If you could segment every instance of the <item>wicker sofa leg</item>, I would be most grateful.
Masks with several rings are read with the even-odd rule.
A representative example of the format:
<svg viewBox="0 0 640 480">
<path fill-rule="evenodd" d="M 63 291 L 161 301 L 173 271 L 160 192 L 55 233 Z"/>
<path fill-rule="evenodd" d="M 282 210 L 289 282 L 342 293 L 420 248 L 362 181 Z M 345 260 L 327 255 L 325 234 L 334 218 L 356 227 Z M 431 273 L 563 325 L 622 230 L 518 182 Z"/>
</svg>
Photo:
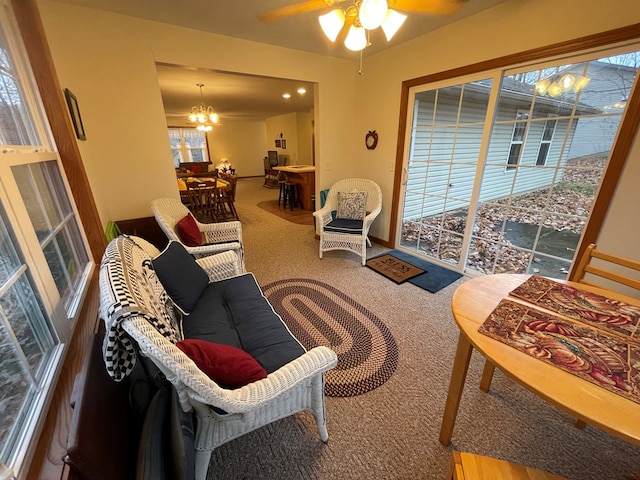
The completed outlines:
<svg viewBox="0 0 640 480">
<path fill-rule="evenodd" d="M 322 374 L 313 378 L 311 387 L 312 389 L 312 396 L 311 400 L 312 404 L 312 412 L 315 418 L 320 436 L 321 440 L 326 444 L 328 441 L 328 432 L 326 422 L 326 415 L 324 397 L 324 378 Z"/>
<path fill-rule="evenodd" d="M 212 450 L 196 450 L 195 459 L 195 480 L 206 480 L 208 470 L 212 454 Z"/>
</svg>

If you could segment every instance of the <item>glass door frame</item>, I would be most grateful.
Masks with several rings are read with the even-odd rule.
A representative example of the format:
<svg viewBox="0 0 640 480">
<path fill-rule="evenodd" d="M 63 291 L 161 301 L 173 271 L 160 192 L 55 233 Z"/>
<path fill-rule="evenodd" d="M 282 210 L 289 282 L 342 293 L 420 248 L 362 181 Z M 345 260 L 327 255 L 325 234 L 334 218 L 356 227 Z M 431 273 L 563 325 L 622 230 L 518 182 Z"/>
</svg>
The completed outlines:
<svg viewBox="0 0 640 480">
<path fill-rule="evenodd" d="M 397 148 L 389 236 L 391 247 L 397 246 L 398 228 L 400 213 L 400 194 L 405 177 L 405 157 L 409 148 L 407 144 L 407 121 L 409 108 L 410 88 L 443 81 L 453 82 L 457 78 L 485 73 L 495 70 L 510 70 L 519 66 L 557 59 L 603 49 L 613 49 L 640 41 L 640 33 L 634 25 L 542 47 L 432 74 L 402 81 Z M 640 89 L 634 88 L 628 102 L 628 106 L 622 118 L 618 134 L 610 152 L 608 165 L 605 171 L 588 220 L 576 253 L 576 258 L 581 257 L 589 243 L 595 242 L 606 215 L 620 176 L 640 126 Z M 569 279 L 573 278 L 576 266 L 574 262 L 569 275 Z"/>
</svg>

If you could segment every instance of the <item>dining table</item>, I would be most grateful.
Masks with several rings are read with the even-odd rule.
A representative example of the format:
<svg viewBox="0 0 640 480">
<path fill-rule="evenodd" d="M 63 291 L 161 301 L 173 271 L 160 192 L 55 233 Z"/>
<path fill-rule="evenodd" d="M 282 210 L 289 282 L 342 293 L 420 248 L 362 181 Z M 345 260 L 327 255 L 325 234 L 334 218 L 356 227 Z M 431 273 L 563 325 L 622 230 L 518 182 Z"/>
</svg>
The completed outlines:
<svg viewBox="0 0 640 480">
<path fill-rule="evenodd" d="M 200 183 L 207 182 L 216 182 L 216 187 L 221 189 L 225 189 L 229 187 L 229 182 L 223 179 L 215 177 L 185 177 L 183 178 L 177 178 L 177 182 L 178 188 L 181 194 L 186 194 L 187 190 L 187 182 L 196 182 Z"/>
<path fill-rule="evenodd" d="M 640 403 L 616 392 L 616 387 L 607 388 L 534 356 L 535 348 L 527 352 L 485 334 L 481 327 L 505 300 L 516 307 L 539 314 L 541 318 L 563 318 L 553 304 L 548 302 L 544 308 L 538 303 L 515 297 L 511 294 L 533 276 L 518 274 L 495 274 L 475 277 L 465 282 L 454 292 L 451 303 L 453 316 L 459 330 L 459 334 L 439 438 L 440 443 L 446 447 L 450 444 L 473 350 L 477 350 L 487 361 L 480 384 L 481 390 L 488 391 L 494 367 L 510 378 L 556 407 L 568 413 L 578 420 L 636 445 L 640 445 Z M 623 304 L 632 306 L 635 312 L 640 305 L 640 301 L 617 292 L 570 281 L 553 279 L 553 281 L 582 292 L 591 292 L 606 299 L 613 305 Z M 636 333 L 634 338 L 626 340 L 630 358 L 638 354 L 640 347 Z M 583 327 L 578 321 L 574 328 L 578 329 Z M 605 338 L 608 333 L 600 332 Z"/>
</svg>

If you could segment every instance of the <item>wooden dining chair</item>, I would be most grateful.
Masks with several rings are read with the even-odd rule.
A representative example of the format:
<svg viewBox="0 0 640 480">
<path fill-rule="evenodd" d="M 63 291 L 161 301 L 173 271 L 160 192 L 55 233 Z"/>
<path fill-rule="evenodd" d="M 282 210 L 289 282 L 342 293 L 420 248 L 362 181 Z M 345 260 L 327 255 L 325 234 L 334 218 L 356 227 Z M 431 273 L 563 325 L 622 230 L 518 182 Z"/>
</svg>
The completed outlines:
<svg viewBox="0 0 640 480">
<path fill-rule="evenodd" d="M 218 202 L 219 192 L 215 181 L 187 181 L 186 184 L 190 205 L 190 209 L 197 220 L 203 223 L 207 223 L 207 220 L 214 222 L 219 221 Z"/>
<path fill-rule="evenodd" d="M 588 285 L 604 288 L 616 290 L 616 284 L 640 291 L 640 262 L 604 252 L 597 249 L 595 243 L 591 243 L 587 248 L 570 279 L 570 280 Z M 636 271 L 636 278 L 627 275 Z"/>
<path fill-rule="evenodd" d="M 220 207 L 225 218 L 228 219 L 239 220 L 238 214 L 235 205 L 235 200 L 237 176 L 226 173 L 221 173 L 219 177 L 229 183 L 228 187 L 220 190 Z"/>
</svg>

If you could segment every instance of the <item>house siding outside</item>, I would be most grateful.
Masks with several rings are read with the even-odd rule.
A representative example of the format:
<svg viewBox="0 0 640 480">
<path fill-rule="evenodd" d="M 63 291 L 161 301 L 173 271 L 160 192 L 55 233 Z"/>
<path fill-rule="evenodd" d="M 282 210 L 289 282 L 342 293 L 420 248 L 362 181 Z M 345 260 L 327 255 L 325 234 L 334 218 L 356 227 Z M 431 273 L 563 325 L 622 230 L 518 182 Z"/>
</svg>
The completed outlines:
<svg viewBox="0 0 640 480">
<path fill-rule="evenodd" d="M 621 119 L 620 113 L 624 107 L 624 103 L 630 95 L 636 75 L 636 67 L 619 65 L 601 61 L 591 61 L 585 74 L 591 79 L 585 88 L 580 93 L 580 102 L 612 116 L 605 117 L 591 118 L 587 115 L 580 119 L 577 126 L 574 140 L 569 151 L 569 158 L 576 158 L 603 152 L 607 153 L 612 145 Z M 577 64 L 567 68 L 565 72 L 582 74 L 585 64 Z M 629 60 L 633 60 L 631 54 Z"/>
<path fill-rule="evenodd" d="M 413 139 L 410 154 L 403 220 L 416 220 L 424 217 L 468 207 L 477 170 L 485 121 L 490 86 L 476 84 L 472 86 L 466 85 L 462 102 L 460 102 L 460 86 L 440 89 L 437 94 L 433 91 L 416 93 L 414 106 Z M 508 95 L 508 101 L 501 101 L 496 113 L 496 120 L 493 126 L 479 200 L 486 202 L 547 187 L 551 184 L 556 174 L 555 166 L 566 164 L 567 148 L 563 151 L 564 137 L 567 136 L 567 146 L 572 141 L 574 128 L 567 119 L 557 119 L 545 166 L 536 165 L 542 137 L 548 113 L 558 114 L 558 104 L 536 105 L 536 119 L 530 121 L 523 143 L 516 181 L 512 181 L 517 169 L 507 170 L 507 160 L 511 145 L 517 110 L 529 110 L 532 95 Z M 462 112 L 463 123 L 456 124 L 459 108 Z M 472 91 L 469 100 L 464 99 L 468 90 Z M 437 105 L 434 119 L 434 101 Z"/>
</svg>

